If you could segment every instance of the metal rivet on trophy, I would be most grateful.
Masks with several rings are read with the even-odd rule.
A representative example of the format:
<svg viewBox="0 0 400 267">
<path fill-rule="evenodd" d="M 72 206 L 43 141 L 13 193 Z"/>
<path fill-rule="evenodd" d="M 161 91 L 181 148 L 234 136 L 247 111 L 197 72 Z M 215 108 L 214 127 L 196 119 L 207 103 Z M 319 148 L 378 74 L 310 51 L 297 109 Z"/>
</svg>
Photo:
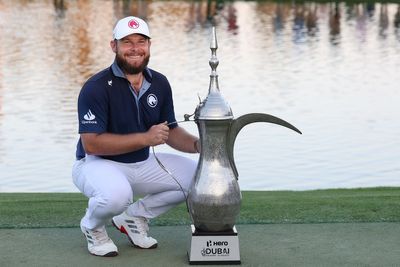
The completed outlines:
<svg viewBox="0 0 400 267">
<path fill-rule="evenodd" d="M 211 56 L 209 63 L 211 69 L 209 91 L 206 99 L 197 106 L 194 119 L 198 127 L 201 146 L 201 151 L 194 181 L 189 191 L 188 200 L 189 211 L 193 222 L 191 226 L 191 240 L 188 252 L 190 264 L 218 264 L 223 263 L 240 264 L 239 240 L 235 225 L 236 219 L 240 212 L 241 194 L 238 182 L 238 172 L 234 162 L 233 151 L 235 139 L 240 130 L 248 124 L 255 122 L 267 122 L 280 125 L 301 133 L 297 128 L 285 121 L 274 116 L 262 113 L 253 113 L 244 115 L 234 120 L 231 108 L 220 93 L 218 82 L 218 77 L 216 69 L 219 63 L 216 53 L 218 47 L 215 27 L 212 27 Z"/>
</svg>

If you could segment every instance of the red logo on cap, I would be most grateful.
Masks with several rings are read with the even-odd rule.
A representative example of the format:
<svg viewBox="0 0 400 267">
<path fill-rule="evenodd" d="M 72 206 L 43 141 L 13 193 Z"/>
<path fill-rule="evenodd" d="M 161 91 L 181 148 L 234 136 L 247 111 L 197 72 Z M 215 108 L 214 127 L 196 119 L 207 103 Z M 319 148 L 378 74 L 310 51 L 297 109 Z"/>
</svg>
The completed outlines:
<svg viewBox="0 0 400 267">
<path fill-rule="evenodd" d="M 133 19 L 128 22 L 128 26 L 131 28 L 136 29 L 139 27 L 139 23 L 134 19 Z"/>
</svg>

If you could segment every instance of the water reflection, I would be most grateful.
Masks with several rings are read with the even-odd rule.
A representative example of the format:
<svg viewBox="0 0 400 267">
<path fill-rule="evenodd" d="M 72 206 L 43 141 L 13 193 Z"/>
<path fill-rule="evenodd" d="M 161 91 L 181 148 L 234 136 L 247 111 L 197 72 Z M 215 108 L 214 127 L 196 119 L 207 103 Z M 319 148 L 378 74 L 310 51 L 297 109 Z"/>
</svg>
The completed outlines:
<svg viewBox="0 0 400 267">
<path fill-rule="evenodd" d="M 277 5 L 276 3 L 275 13 L 273 17 L 273 28 L 275 33 L 278 34 L 284 29 L 285 19 L 286 15 L 284 13 L 284 8 L 282 3 L 278 3 Z M 262 7 L 261 5 L 260 10 Z"/>
<path fill-rule="evenodd" d="M 385 3 L 381 4 L 379 18 L 379 33 L 380 37 L 385 38 L 386 38 L 387 34 L 387 31 L 386 33 L 389 23 L 388 12 L 387 5 L 388 4 Z"/>
<path fill-rule="evenodd" d="M 0 191 L 75 191 L 70 179 L 70 172 L 77 136 L 76 113 L 76 100 L 79 90 L 86 79 L 111 63 L 113 59 L 109 46 L 113 25 L 117 19 L 127 15 L 135 15 L 148 19 L 153 35 L 151 66 L 166 74 L 174 88 L 178 118 L 193 110 L 197 103 L 197 94 L 204 96 L 208 87 L 209 68 L 208 63 L 210 26 L 217 25 L 220 49 L 220 80 L 222 93 L 226 95 L 236 116 L 251 112 L 271 113 L 291 121 L 306 133 L 300 139 L 261 125 L 249 127 L 237 139 L 237 160 L 243 189 L 300 189 L 391 184 L 397 184 L 400 171 L 398 165 L 399 130 L 397 104 L 400 100 L 397 84 L 397 70 L 400 63 L 400 5 L 387 2 L 379 3 L 333 1 L 321 3 L 309 1 L 113 1 L 78 0 L 20 1 L 0 1 L 0 35 L 5 37 L 0 44 Z M 29 18 L 29 27 L 19 27 L 22 17 Z M 196 131 L 195 125 L 187 125 L 191 130 Z"/>
<path fill-rule="evenodd" d="M 231 2 L 229 3 L 228 3 L 226 20 L 227 20 L 228 24 L 228 31 L 234 33 L 232 34 L 237 34 L 237 31 L 239 27 L 237 21 L 237 11 L 233 3 Z"/>
<path fill-rule="evenodd" d="M 330 5 L 329 20 L 330 32 L 331 40 L 332 44 L 338 44 L 340 41 L 340 23 L 341 13 L 338 2 L 336 2 L 331 4 Z"/>
<path fill-rule="evenodd" d="M 293 30 L 294 32 L 294 41 L 296 42 L 300 42 L 304 40 L 305 32 L 304 25 L 305 27 L 305 18 L 304 14 L 305 10 L 304 8 L 304 4 L 296 4 L 294 8 Z"/>
<path fill-rule="evenodd" d="M 394 23 L 393 21 L 394 25 L 395 29 L 394 28 L 395 34 L 397 36 L 397 40 L 399 40 L 400 42 L 400 3 L 397 8 L 397 12 L 395 14 Z"/>
<path fill-rule="evenodd" d="M 317 11 L 317 4 L 314 3 L 310 3 L 307 7 L 307 13 L 306 22 L 308 33 L 311 36 L 315 36 L 317 31 L 318 31 L 317 22 L 318 18 Z"/>
<path fill-rule="evenodd" d="M 64 0 L 54 0 L 53 2 L 56 14 L 57 17 L 60 18 L 60 19 L 65 17 L 66 5 Z"/>
<path fill-rule="evenodd" d="M 149 6 L 154 2 L 152 1 L 145 1 L 141 0 L 135 1 L 127 0 L 129 1 L 113 1 L 113 7 L 115 14 L 117 18 L 120 18 L 128 16 L 135 14 L 137 16 L 141 17 L 146 20 L 147 20 L 149 15 L 151 15 L 150 13 Z"/>
<path fill-rule="evenodd" d="M 367 4 L 360 4 L 356 6 L 356 25 L 358 36 L 360 40 L 360 41 L 365 42 L 366 40 L 367 32 L 367 23 L 368 15 L 372 15 L 367 8 Z"/>
<path fill-rule="evenodd" d="M 356 33 L 361 42 L 365 42 L 366 32 L 366 24 L 368 19 L 372 20 L 375 14 L 376 7 L 376 3 L 360 3 L 356 4 L 352 3 L 333 1 L 326 4 L 318 4 L 314 2 L 298 2 L 286 3 L 279 1 L 276 2 L 257 2 L 257 11 L 265 13 L 271 16 L 272 20 L 272 28 L 274 33 L 280 35 L 285 29 L 285 23 L 292 23 L 293 37 L 294 42 L 302 42 L 306 41 L 306 35 L 313 37 L 318 35 L 319 24 L 318 17 L 320 12 L 318 8 L 322 9 L 322 14 L 328 7 L 329 11 L 329 30 L 331 43 L 335 45 L 340 44 L 341 34 L 341 18 L 344 8 L 346 15 L 346 21 L 354 20 L 356 24 Z M 190 1 L 191 3 L 186 21 L 186 30 L 189 32 L 199 25 L 205 27 L 222 24 L 226 21 L 227 31 L 237 34 L 239 30 L 239 25 L 237 21 L 237 4 L 233 1 Z M 384 39 L 387 35 L 387 31 L 389 24 L 388 3 L 383 3 L 379 5 L 379 35 Z M 398 9 L 393 20 L 396 34 L 400 24 L 400 12 Z M 127 12 L 123 15 L 133 14 L 140 15 L 146 17 L 145 12 L 139 12 L 131 8 L 131 12 Z"/>
</svg>

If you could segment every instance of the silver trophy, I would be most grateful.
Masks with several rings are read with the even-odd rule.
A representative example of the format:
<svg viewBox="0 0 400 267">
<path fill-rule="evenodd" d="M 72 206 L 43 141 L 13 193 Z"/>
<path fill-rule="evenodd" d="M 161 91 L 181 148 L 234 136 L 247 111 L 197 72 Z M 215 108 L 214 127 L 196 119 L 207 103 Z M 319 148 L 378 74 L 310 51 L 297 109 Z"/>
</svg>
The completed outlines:
<svg viewBox="0 0 400 267">
<path fill-rule="evenodd" d="M 235 225 L 236 218 L 239 214 L 241 201 L 241 193 L 238 182 L 238 173 L 233 157 L 235 139 L 240 130 L 248 124 L 255 122 L 266 122 L 281 125 L 302 134 L 297 128 L 285 121 L 271 115 L 260 113 L 247 114 L 235 119 L 230 107 L 221 94 L 218 85 L 218 76 L 216 70 L 219 62 L 216 55 L 217 43 L 215 26 L 212 30 L 211 50 L 212 54 L 209 63 L 212 68 L 208 95 L 205 100 L 200 102 L 195 111 L 194 118 L 198 127 L 201 146 L 201 151 L 194 181 L 189 191 L 188 200 L 189 212 L 192 219 L 191 232 L 191 239 L 188 254 L 190 264 L 240 264 L 239 240 Z"/>
</svg>

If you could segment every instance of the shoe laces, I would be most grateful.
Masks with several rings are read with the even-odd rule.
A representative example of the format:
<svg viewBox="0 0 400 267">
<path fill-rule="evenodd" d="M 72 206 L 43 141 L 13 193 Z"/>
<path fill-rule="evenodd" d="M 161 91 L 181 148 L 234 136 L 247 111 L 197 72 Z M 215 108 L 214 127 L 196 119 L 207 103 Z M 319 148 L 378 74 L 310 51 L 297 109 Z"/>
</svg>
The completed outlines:
<svg viewBox="0 0 400 267">
<path fill-rule="evenodd" d="M 86 238 L 94 243 L 101 244 L 108 242 L 110 239 L 105 229 L 105 227 L 100 227 L 102 228 L 92 229 L 94 230 L 86 229 L 85 230 L 85 234 Z"/>
<path fill-rule="evenodd" d="M 135 217 L 131 219 L 133 220 L 127 220 L 125 221 L 129 224 L 130 223 L 134 225 L 136 229 L 135 230 L 141 234 L 147 236 L 147 232 L 149 231 L 148 221 L 146 218 L 142 217 Z"/>
</svg>

